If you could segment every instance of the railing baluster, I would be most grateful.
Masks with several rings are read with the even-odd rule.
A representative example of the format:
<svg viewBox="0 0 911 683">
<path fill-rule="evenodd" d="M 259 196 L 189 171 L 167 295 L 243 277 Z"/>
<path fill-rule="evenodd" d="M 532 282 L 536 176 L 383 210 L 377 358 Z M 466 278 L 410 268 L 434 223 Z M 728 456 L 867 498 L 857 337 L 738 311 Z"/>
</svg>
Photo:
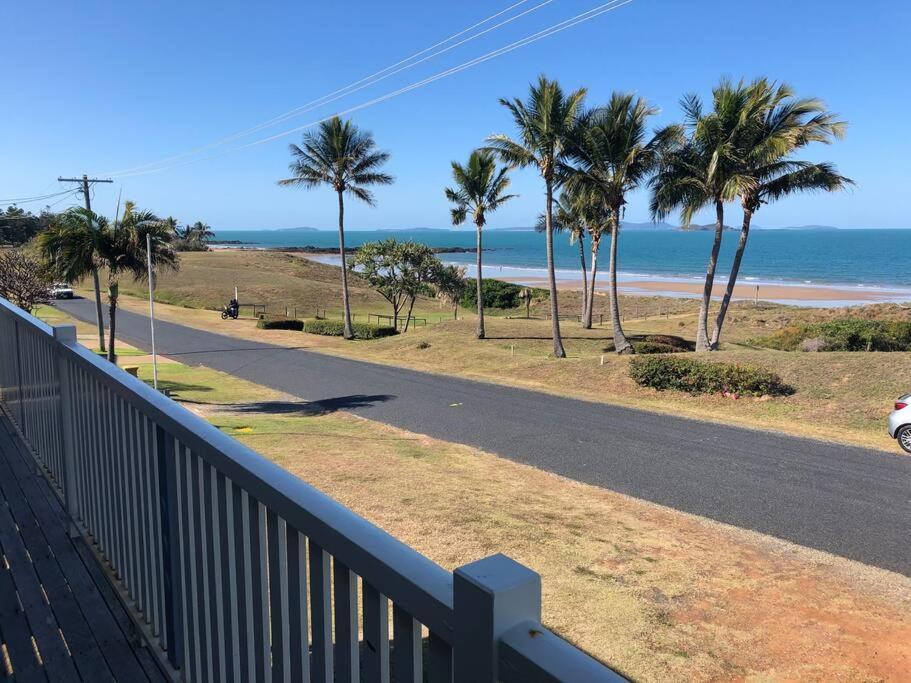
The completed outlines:
<svg viewBox="0 0 911 683">
<path fill-rule="evenodd" d="M 161 427 L 156 426 L 151 444 L 154 448 L 158 478 L 161 551 L 163 575 L 162 593 L 164 611 L 163 628 L 169 661 L 176 669 L 185 669 L 186 602 L 183 591 L 186 576 L 181 563 L 183 553 L 180 530 L 186 504 L 183 495 L 185 488 L 181 486 L 179 475 L 181 460 L 175 452 L 174 441 Z"/>
<path fill-rule="evenodd" d="M 286 525 L 287 535 L 288 579 L 288 611 L 289 615 L 288 636 L 290 655 L 290 677 L 293 682 L 302 681 L 306 683 L 310 681 L 310 659 L 307 584 L 307 561 L 306 538 L 297 530 L 290 525 Z"/>
<path fill-rule="evenodd" d="M 309 545 L 312 644 L 312 676 L 314 683 L 333 683 L 332 624 L 330 586 L 330 555 L 310 538 Z"/>
<path fill-rule="evenodd" d="M 195 509 L 194 501 L 198 497 L 193 482 L 192 472 L 194 459 L 191 452 L 178 441 L 175 445 L 175 450 L 178 454 L 178 462 L 181 472 L 182 549 L 184 572 L 184 601 L 186 617 L 187 639 L 188 668 L 191 672 L 190 680 L 194 681 L 202 679 L 201 649 L 200 613 L 197 594 L 199 587 L 197 575 L 197 559 L 198 545 L 196 530 L 199 524 Z"/>
<path fill-rule="evenodd" d="M 221 607 L 220 619 L 224 666 L 223 670 L 223 680 L 230 682 L 238 680 L 235 668 L 236 649 L 237 645 L 236 628 L 235 574 L 232 560 L 234 551 L 233 524 L 233 510 L 229 496 L 230 482 L 220 471 L 216 476 L 214 497 L 218 512 L 218 534 L 219 542 L 216 546 L 219 553 L 219 560 Z"/>
<path fill-rule="evenodd" d="M 202 460 L 195 452 L 190 451 L 192 463 L 191 471 L 196 535 L 194 549 L 196 556 L 196 609 L 199 626 L 199 646 L 201 661 L 201 677 L 208 681 L 213 680 L 213 667 L 212 656 L 214 635 L 209 613 L 208 568 L 209 561 L 207 543 L 208 529 L 206 518 L 204 465 Z"/>
<path fill-rule="evenodd" d="M 269 639 L 268 632 L 269 624 L 268 615 L 265 520 L 262 507 L 258 500 L 249 496 L 249 519 L 250 541 L 252 610 L 249 616 L 253 631 L 251 658 L 253 665 L 253 680 L 260 682 L 269 680 L 267 673 L 271 668 L 269 664 Z"/>
<path fill-rule="evenodd" d="M 365 580 L 362 582 L 363 598 L 363 621 L 364 635 L 363 670 L 366 683 L 389 683 L 389 630 L 388 599 Z"/>
<path fill-rule="evenodd" d="M 357 590 L 357 576 L 344 564 L 336 558 L 333 561 L 335 632 L 335 663 L 336 681 L 343 683 L 355 682 L 359 680 L 359 636 Z"/>
<path fill-rule="evenodd" d="M 435 633 L 430 632 L 428 640 L 428 675 L 429 683 L 452 683 L 453 677 L 453 670 L 452 647 Z"/>
<path fill-rule="evenodd" d="M 270 510 L 267 514 L 270 615 L 272 682 L 279 683 L 290 682 L 290 657 L 288 637 L 288 588 L 287 565 L 287 540 L 284 521 Z"/>
<path fill-rule="evenodd" d="M 208 635 L 211 641 L 210 656 L 211 680 L 224 681 L 223 655 L 224 630 L 222 626 L 223 606 L 221 602 L 222 594 L 220 584 L 220 573 L 218 568 L 219 546 L 219 526 L 218 511 L 216 507 L 217 495 L 214 489 L 216 482 L 214 471 L 210 464 L 200 459 L 202 464 L 201 475 L 203 514 L 205 537 L 205 545 L 201 546 L 206 570 L 206 597 L 208 605 Z"/>
<path fill-rule="evenodd" d="M 423 680 L 422 665 L 422 651 L 421 624 L 414 619 L 411 614 L 394 604 L 393 609 L 393 638 L 392 665 L 397 683 L 415 682 L 419 683 Z"/>
<path fill-rule="evenodd" d="M 251 570 L 251 554 L 249 530 L 249 520 L 247 495 L 239 486 L 232 484 L 233 533 L 235 550 L 234 558 L 237 618 L 236 624 L 238 644 L 237 648 L 238 656 L 236 666 L 238 681 L 252 680 L 251 668 L 252 630 L 250 615 L 252 611 L 252 602 L 250 582 Z"/>
</svg>

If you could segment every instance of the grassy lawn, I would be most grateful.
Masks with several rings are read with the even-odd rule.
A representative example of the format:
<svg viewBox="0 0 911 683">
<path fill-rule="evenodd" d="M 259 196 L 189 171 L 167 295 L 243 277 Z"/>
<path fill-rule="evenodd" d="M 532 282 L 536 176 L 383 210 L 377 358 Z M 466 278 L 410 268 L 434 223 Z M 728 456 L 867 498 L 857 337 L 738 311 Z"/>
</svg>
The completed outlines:
<svg viewBox="0 0 911 683">
<path fill-rule="evenodd" d="M 318 309 L 332 316 L 341 316 L 341 285 L 339 268 L 310 260 L 296 254 L 261 251 L 218 250 L 209 252 L 185 252 L 181 254 L 181 269 L 176 272 L 162 273 L 157 283 L 156 300 L 186 307 L 219 310 L 231 299 L 236 284 L 241 302 L 265 304 L 269 313 L 284 314 L 285 308 L 297 309 L 299 317 L 313 317 Z M 356 275 L 349 278 L 349 293 L 352 310 L 358 319 L 363 320 L 371 313 L 389 315 L 391 306 Z M 430 299 L 422 298 L 416 304 L 414 314 L 432 318 L 451 317 L 451 310 Z M 119 292 L 147 298 L 145 285 L 123 278 Z M 250 309 L 243 309 L 241 313 L 248 314 Z"/>
<path fill-rule="evenodd" d="M 470 448 L 403 431 L 348 414 L 328 411 L 212 370 L 172 363 L 160 369 L 161 379 L 190 410 L 317 487 L 449 569 L 496 552 L 504 552 L 543 575 L 545 624 L 637 680 L 709 680 L 722 678 L 878 680 L 900 677 L 911 661 L 911 581 L 906 578 L 571 481 Z M 139 364 L 140 377 L 150 382 L 151 365 Z"/>
<path fill-rule="evenodd" d="M 562 326 L 569 358 L 560 360 L 551 357 L 550 324 L 547 320 L 487 317 L 488 339 L 481 341 L 474 339 L 474 318 L 464 312 L 461 320 L 419 327 L 405 335 L 378 340 L 354 342 L 293 332 L 257 330 L 252 321 L 221 321 L 216 313 L 163 305 L 157 309 L 162 318 L 221 333 L 378 362 L 541 390 L 581 398 L 824 439 L 894 451 L 897 447 L 885 432 L 885 418 L 895 398 L 909 390 L 907 379 L 911 374 L 911 353 L 789 353 L 751 347 L 748 340 L 799 322 L 811 322 L 851 314 L 911 320 L 911 311 L 894 306 L 869 306 L 848 311 L 808 309 L 766 304 L 736 303 L 732 306 L 724 350 L 706 357 L 711 360 L 754 364 L 778 373 L 798 390 L 793 396 L 764 401 L 752 398 L 734 400 L 718 396 L 695 396 L 640 388 L 628 376 L 629 359 L 604 351 L 613 340 L 608 326 L 583 331 L 577 322 L 565 321 Z M 628 311 L 639 309 L 640 317 L 626 319 L 625 328 L 629 335 L 674 334 L 691 339 L 695 337 L 696 303 L 691 301 L 649 298 L 623 301 Z M 143 301 L 123 297 L 123 306 L 143 310 Z M 571 311 L 577 298 L 567 292 L 566 308 Z"/>
</svg>

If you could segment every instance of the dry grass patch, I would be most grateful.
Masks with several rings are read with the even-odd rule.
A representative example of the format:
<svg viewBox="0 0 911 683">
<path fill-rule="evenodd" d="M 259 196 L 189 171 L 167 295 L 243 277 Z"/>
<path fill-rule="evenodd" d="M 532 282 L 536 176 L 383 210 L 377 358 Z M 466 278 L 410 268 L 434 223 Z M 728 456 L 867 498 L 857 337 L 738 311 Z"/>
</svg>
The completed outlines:
<svg viewBox="0 0 911 683">
<path fill-rule="evenodd" d="M 545 624 L 637 680 L 715 680 L 722 679 L 897 680 L 911 665 L 911 582 L 906 578 L 578 483 L 472 449 L 417 435 L 344 414 L 310 416 L 234 414 L 230 407 L 202 410 L 215 424 L 449 569 L 500 551 L 542 573 Z"/>
</svg>

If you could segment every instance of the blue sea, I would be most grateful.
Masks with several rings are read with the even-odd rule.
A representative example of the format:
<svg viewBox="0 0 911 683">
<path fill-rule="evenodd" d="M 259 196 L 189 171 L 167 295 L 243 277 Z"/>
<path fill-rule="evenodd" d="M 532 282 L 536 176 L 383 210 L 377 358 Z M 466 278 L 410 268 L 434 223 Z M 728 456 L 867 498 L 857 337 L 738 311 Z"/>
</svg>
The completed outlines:
<svg viewBox="0 0 911 683">
<path fill-rule="evenodd" d="M 911 229 L 753 229 L 738 279 L 743 284 L 792 284 L 808 286 L 832 286 L 889 291 L 881 300 L 911 300 Z M 621 232 L 619 247 L 619 280 L 629 283 L 651 280 L 697 280 L 703 278 L 713 235 L 710 231 L 696 231 L 630 229 Z M 531 230 L 487 230 L 484 234 L 484 255 L 485 275 L 508 278 L 535 277 L 543 274 L 545 265 L 544 235 Z M 238 246 L 257 248 L 313 245 L 320 247 L 337 247 L 337 234 L 333 231 L 291 230 L 218 231 L 216 239 L 237 240 L 246 243 Z M 346 231 L 346 244 L 355 247 L 365 242 L 394 237 L 401 240 L 409 239 L 438 247 L 474 247 L 476 238 L 473 230 L 415 230 Z M 559 278 L 579 279 L 579 254 L 577 245 L 571 245 L 565 236 L 557 235 L 555 239 L 555 259 Z M 739 233 L 733 230 L 725 232 L 718 272 L 723 280 L 729 270 Z M 443 261 L 466 264 L 470 275 L 475 254 L 441 254 Z M 599 270 L 606 270 L 609 244 L 606 237 L 602 242 Z M 319 259 L 332 262 L 333 256 Z"/>
</svg>

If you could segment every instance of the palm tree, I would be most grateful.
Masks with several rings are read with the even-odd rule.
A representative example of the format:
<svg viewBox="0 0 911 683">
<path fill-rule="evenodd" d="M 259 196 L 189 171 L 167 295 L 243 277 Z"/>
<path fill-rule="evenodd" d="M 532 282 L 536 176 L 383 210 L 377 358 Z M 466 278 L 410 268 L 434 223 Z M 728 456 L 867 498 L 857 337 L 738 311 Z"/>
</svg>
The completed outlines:
<svg viewBox="0 0 911 683">
<path fill-rule="evenodd" d="M 182 233 L 177 219 L 172 216 L 169 216 L 162 221 L 164 225 L 175 237 L 180 238 L 184 236 Z"/>
<path fill-rule="evenodd" d="M 178 265 L 178 258 L 171 245 L 173 234 L 172 228 L 150 211 L 136 209 L 134 202 L 126 201 L 123 214 L 119 222 L 115 222 L 113 228 L 102 233 L 100 254 L 108 273 L 109 333 L 108 358 L 109 362 L 116 362 L 115 340 L 116 316 L 119 294 L 119 280 L 122 274 L 127 273 L 135 280 L 144 280 L 148 277 L 147 258 L 147 234 L 150 238 L 152 270 L 161 268 L 176 269 Z"/>
<path fill-rule="evenodd" d="M 321 123 L 315 133 L 306 133 L 303 138 L 303 146 L 289 145 L 293 160 L 288 167 L 293 177 L 277 182 L 282 186 L 299 186 L 310 189 L 329 184 L 336 192 L 338 197 L 339 235 L 339 249 L 341 261 L 342 291 L 344 315 L 344 338 L 353 339 L 347 281 L 347 266 L 344 237 L 344 195 L 347 193 L 371 206 L 375 205 L 373 194 L 366 188 L 371 185 L 387 185 L 393 182 L 392 177 L 377 170 L 389 159 L 389 153 L 375 150 L 375 141 L 369 132 L 361 131 L 350 121 L 342 121 L 338 116 Z"/>
<path fill-rule="evenodd" d="M 453 306 L 453 319 L 458 320 L 458 307 L 467 288 L 465 267 L 453 265 L 440 266 L 435 274 L 433 284 L 438 299 Z"/>
<path fill-rule="evenodd" d="M 215 236 L 209 225 L 201 221 L 196 221 L 193 225 L 188 227 L 192 234 L 192 239 L 200 244 L 205 244 L 210 239 Z"/>
<path fill-rule="evenodd" d="M 684 145 L 663 156 L 660 170 L 652 179 L 651 209 L 653 218 L 663 220 L 674 208 L 680 208 L 682 222 L 688 226 L 696 212 L 710 204 L 715 210 L 715 230 L 712 248 L 707 266 L 697 328 L 696 351 L 710 351 L 708 332 L 708 315 L 724 227 L 724 204 L 737 198 L 739 188 L 744 181 L 738 143 L 756 121 L 757 112 L 750 108 L 757 106 L 751 99 L 749 87 L 742 81 L 735 84 L 725 78 L 713 91 L 713 110 L 705 114 L 700 98 L 693 94 L 685 96 L 681 102 L 689 135 Z"/>
<path fill-rule="evenodd" d="M 622 330 L 617 290 L 617 255 L 621 220 L 628 193 L 638 189 L 656 169 L 660 158 L 683 135 L 680 126 L 669 126 L 656 131 L 650 138 L 647 129 L 647 119 L 658 112 L 643 99 L 628 93 L 615 92 L 607 105 L 586 113 L 580 120 L 575 130 L 569 156 L 576 166 L 566 172 L 568 186 L 596 195 L 603 204 L 608 216 L 611 239 L 609 274 L 610 313 L 616 353 L 632 353 L 632 347 Z"/>
<path fill-rule="evenodd" d="M 743 168 L 740 176 L 739 195 L 744 215 L 738 243 L 727 284 L 716 319 L 710 345 L 713 350 L 717 350 L 724 321 L 734 290 L 748 238 L 752 216 L 762 205 L 796 193 L 811 191 L 839 191 L 853 184 L 852 180 L 838 174 L 831 164 L 793 160 L 789 158 L 795 151 L 813 142 L 829 143 L 844 136 L 846 124 L 827 111 L 824 103 L 815 99 L 794 99 L 794 91 L 785 84 L 776 85 L 765 79 L 759 79 L 750 84 L 750 94 L 754 103 L 750 110 L 761 112 L 756 125 L 749 128 L 738 143 Z"/>
<path fill-rule="evenodd" d="M 107 219 L 81 207 L 73 207 L 55 217 L 49 228 L 38 236 L 38 244 L 42 255 L 59 277 L 68 282 L 76 282 L 87 276 L 91 275 L 93 281 L 99 349 L 105 353 L 105 334 L 101 298 L 99 270 L 101 259 L 99 250 L 102 243 L 101 234 L 107 227 Z M 81 250 L 77 252 L 69 242 L 74 240 Z M 61 257 L 65 247 L 67 251 L 66 259 Z"/>
<path fill-rule="evenodd" d="M 590 321 L 586 326 L 586 313 L 589 309 L 588 300 L 589 296 L 588 273 L 586 263 L 584 239 L 591 226 L 591 219 L 590 215 L 592 211 L 590 196 L 564 189 L 555 200 L 555 208 L 553 216 L 553 229 L 555 233 L 569 232 L 570 245 L 578 243 L 580 254 L 580 262 L 583 287 L 582 315 L 580 317 L 583 327 L 591 328 Z M 536 232 L 546 232 L 546 215 L 540 214 L 535 227 Z"/>
<path fill-rule="evenodd" d="M 494 155 L 490 151 L 476 150 L 471 153 L 467 164 L 463 165 L 455 161 L 451 163 L 455 188 L 445 188 L 446 198 L 455 205 L 451 210 L 452 225 L 462 225 L 470 215 L 476 227 L 477 257 L 477 339 L 485 339 L 482 275 L 482 230 L 486 222 L 487 212 L 493 212 L 503 204 L 517 195 L 505 194 L 510 182 L 508 175 L 508 167 L 498 168 Z"/>
<path fill-rule="evenodd" d="M 586 93 L 584 88 L 566 95 L 556 81 L 551 81 L 541 75 L 537 84 L 530 86 L 528 101 L 501 99 L 500 103 L 509 109 L 518 130 L 519 140 L 515 141 L 503 133 L 488 137 L 488 148 L 496 152 L 504 162 L 513 167 L 536 166 L 545 184 L 545 220 L 546 250 L 551 312 L 554 356 L 562 359 L 566 354 L 561 340 L 553 249 L 553 192 L 562 180 L 559 170 L 564 158 L 566 145 L 579 113 Z"/>
</svg>

